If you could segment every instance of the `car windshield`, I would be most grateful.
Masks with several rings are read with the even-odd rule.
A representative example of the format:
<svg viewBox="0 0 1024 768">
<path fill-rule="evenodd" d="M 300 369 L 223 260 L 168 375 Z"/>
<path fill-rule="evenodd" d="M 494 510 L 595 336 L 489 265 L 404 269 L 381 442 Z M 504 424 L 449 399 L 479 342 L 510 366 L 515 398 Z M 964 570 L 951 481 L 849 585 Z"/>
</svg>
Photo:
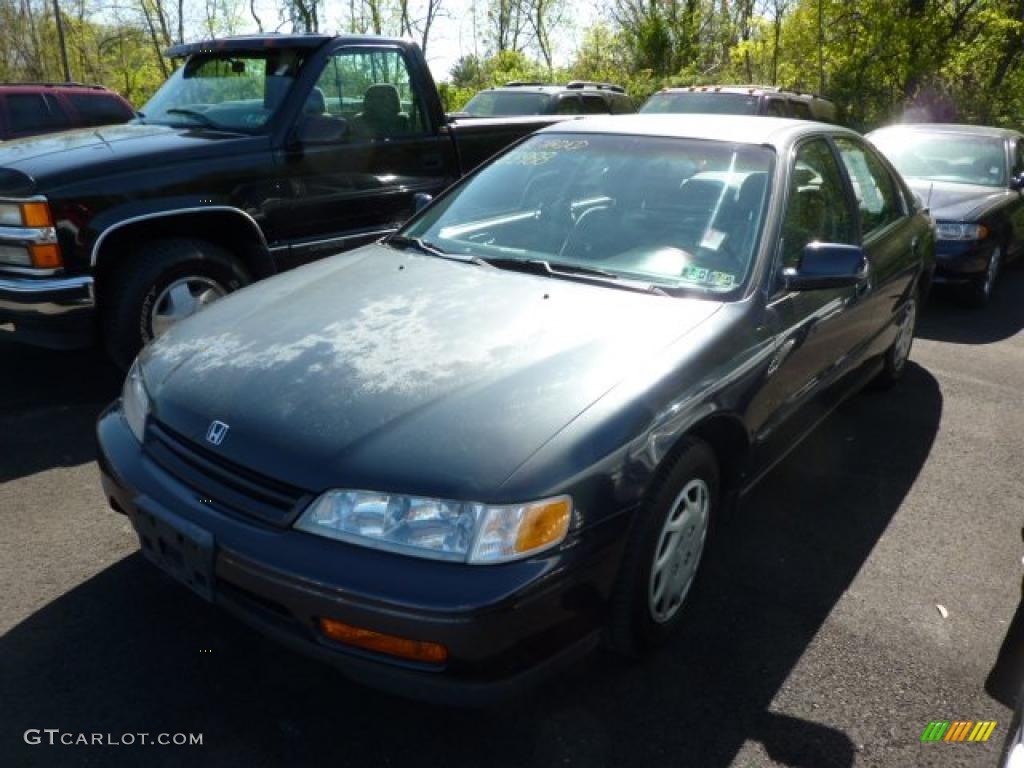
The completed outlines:
<svg viewBox="0 0 1024 768">
<path fill-rule="evenodd" d="M 873 134 L 870 139 L 888 158 L 904 177 L 936 181 L 1002 187 L 1007 184 L 1004 142 L 1002 138 L 943 132 L 908 130 L 892 130 Z"/>
<path fill-rule="evenodd" d="M 292 87 L 301 64 L 300 54 L 293 50 L 269 50 L 257 52 L 232 52 L 210 56 L 193 56 L 173 74 L 140 111 L 142 122 L 179 126 L 197 126 L 257 134 L 277 111 Z"/>
<path fill-rule="evenodd" d="M 639 280 L 650 286 L 723 296 L 740 291 L 750 273 L 761 231 L 775 153 L 766 147 L 704 140 L 599 134 L 545 134 L 530 138 L 465 181 L 400 234 L 448 254 L 473 256 L 508 266 L 515 262 L 542 263 L 556 273 L 562 269 L 633 281 Z"/>
<path fill-rule="evenodd" d="M 543 113 L 551 97 L 547 94 L 534 92 L 524 93 L 501 91 L 480 93 L 473 97 L 465 106 L 463 111 L 471 115 L 483 117 L 498 116 L 531 115 Z"/>
<path fill-rule="evenodd" d="M 669 92 L 653 95 L 640 109 L 641 113 L 694 113 L 719 114 L 756 115 L 758 110 L 758 96 L 730 93 L 686 92 L 677 93 Z"/>
</svg>

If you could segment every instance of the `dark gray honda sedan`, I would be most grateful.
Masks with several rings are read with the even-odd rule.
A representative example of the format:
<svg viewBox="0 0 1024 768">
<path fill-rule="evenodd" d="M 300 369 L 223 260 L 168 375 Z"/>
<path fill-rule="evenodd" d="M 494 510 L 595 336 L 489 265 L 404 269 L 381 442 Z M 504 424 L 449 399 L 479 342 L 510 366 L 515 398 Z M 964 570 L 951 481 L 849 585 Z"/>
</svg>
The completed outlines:
<svg viewBox="0 0 1024 768">
<path fill-rule="evenodd" d="M 641 116 L 567 122 L 532 136 L 458 184 L 383 242 L 245 288 L 176 326 L 139 356 L 126 381 L 123 394 L 98 420 L 103 485 L 112 507 L 130 517 L 147 557 L 195 591 L 295 649 L 333 662 L 358 679 L 408 695 L 476 701 L 512 690 L 600 639 L 632 655 L 663 643 L 679 625 L 717 519 L 843 398 L 871 380 L 893 384 L 906 367 L 918 312 L 933 269 L 933 224 L 886 161 L 855 133 L 834 126 L 773 118 Z"/>
</svg>

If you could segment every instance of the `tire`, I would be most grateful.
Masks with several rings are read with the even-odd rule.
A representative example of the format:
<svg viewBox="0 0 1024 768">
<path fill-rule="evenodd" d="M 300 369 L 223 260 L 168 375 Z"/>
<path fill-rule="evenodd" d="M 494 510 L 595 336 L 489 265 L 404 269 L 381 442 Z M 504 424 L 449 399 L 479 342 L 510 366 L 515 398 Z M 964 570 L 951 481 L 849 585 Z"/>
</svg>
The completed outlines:
<svg viewBox="0 0 1024 768">
<path fill-rule="evenodd" d="M 1004 250 L 1002 246 L 997 246 L 990 257 L 986 272 L 975 278 L 965 290 L 963 297 L 965 303 L 970 307 L 980 309 L 988 305 L 995 290 L 998 277 L 1002 267 Z"/>
<path fill-rule="evenodd" d="M 716 520 L 719 500 L 719 468 L 714 452 L 705 442 L 687 437 L 669 467 L 648 493 L 647 499 L 636 514 L 612 598 L 608 629 L 608 644 L 612 650 L 626 656 L 637 657 L 667 642 L 683 622 L 686 607 L 699 579 Z M 702 520 L 691 517 L 695 527 L 690 537 L 679 540 L 684 546 L 677 552 L 674 571 L 671 558 L 656 574 L 656 552 L 663 557 L 671 543 L 666 527 L 671 520 L 681 520 L 695 508 L 682 511 L 681 502 L 698 500 L 703 492 L 707 508 Z M 683 582 L 688 577 L 678 569 L 690 569 L 689 581 L 677 591 L 664 579 L 676 573 Z M 656 600 L 659 582 L 664 588 L 661 601 Z M 669 592 L 676 592 L 670 600 Z"/>
<path fill-rule="evenodd" d="M 871 383 L 871 388 L 878 390 L 890 389 L 898 383 L 903 377 L 912 347 L 921 305 L 920 293 L 916 292 L 904 307 L 904 312 L 896 339 L 884 355 L 882 370 Z"/>
<path fill-rule="evenodd" d="M 138 252 L 116 266 L 109 286 L 103 295 L 102 332 L 107 352 L 116 365 L 126 371 L 141 348 L 173 323 L 185 317 L 214 300 L 251 282 L 249 275 L 228 251 L 207 241 L 192 239 L 165 239 L 145 243 Z M 184 298 L 175 306 L 175 296 Z"/>
</svg>

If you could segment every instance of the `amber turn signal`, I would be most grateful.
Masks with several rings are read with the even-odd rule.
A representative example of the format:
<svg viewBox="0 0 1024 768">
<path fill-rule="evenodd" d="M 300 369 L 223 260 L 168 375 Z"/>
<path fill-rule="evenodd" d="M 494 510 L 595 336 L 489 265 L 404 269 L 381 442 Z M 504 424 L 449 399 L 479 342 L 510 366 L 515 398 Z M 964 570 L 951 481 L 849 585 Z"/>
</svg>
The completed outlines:
<svg viewBox="0 0 1024 768">
<path fill-rule="evenodd" d="M 414 661 L 435 664 L 442 664 L 447 660 L 448 654 L 446 647 L 432 642 L 420 641 L 389 635 L 350 625 L 334 619 L 320 618 L 318 621 L 320 630 L 330 639 L 356 647 Z"/>
<path fill-rule="evenodd" d="M 54 269 L 59 268 L 63 265 L 62 257 L 59 245 L 55 244 L 36 244 L 29 247 L 33 267 L 39 268 Z"/>
<path fill-rule="evenodd" d="M 561 497 L 545 503 L 535 504 L 527 508 L 524 518 L 520 524 L 515 546 L 516 552 L 527 553 L 563 539 L 568 531 L 571 515 L 572 504 L 568 497 Z"/>
<path fill-rule="evenodd" d="M 21 205 L 23 222 L 26 227 L 44 228 L 53 226 L 53 221 L 48 203 L 44 202 L 29 202 Z"/>
</svg>

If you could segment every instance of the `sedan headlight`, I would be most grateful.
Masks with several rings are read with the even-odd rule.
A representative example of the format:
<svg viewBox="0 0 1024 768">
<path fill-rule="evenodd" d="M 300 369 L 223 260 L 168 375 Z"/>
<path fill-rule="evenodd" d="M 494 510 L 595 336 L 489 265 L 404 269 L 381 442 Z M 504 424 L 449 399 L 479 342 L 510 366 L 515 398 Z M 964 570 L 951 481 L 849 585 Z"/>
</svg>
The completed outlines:
<svg viewBox="0 0 1024 768">
<path fill-rule="evenodd" d="M 937 222 L 937 237 L 939 240 L 954 241 L 967 241 L 982 240 L 986 238 L 988 234 L 988 228 L 983 225 L 971 223 L 953 222 Z"/>
<path fill-rule="evenodd" d="M 146 420 L 150 407 L 148 394 L 137 360 L 132 366 L 127 376 L 123 387 L 122 398 L 122 409 L 129 428 L 140 443 L 143 441 Z"/>
<path fill-rule="evenodd" d="M 565 539 L 572 515 L 572 501 L 566 495 L 523 504 L 493 505 L 354 490 L 331 490 L 318 497 L 306 510 L 294 525 L 299 530 L 352 543 L 424 557 L 480 564 L 504 562 L 530 556 L 555 546 Z"/>
</svg>

